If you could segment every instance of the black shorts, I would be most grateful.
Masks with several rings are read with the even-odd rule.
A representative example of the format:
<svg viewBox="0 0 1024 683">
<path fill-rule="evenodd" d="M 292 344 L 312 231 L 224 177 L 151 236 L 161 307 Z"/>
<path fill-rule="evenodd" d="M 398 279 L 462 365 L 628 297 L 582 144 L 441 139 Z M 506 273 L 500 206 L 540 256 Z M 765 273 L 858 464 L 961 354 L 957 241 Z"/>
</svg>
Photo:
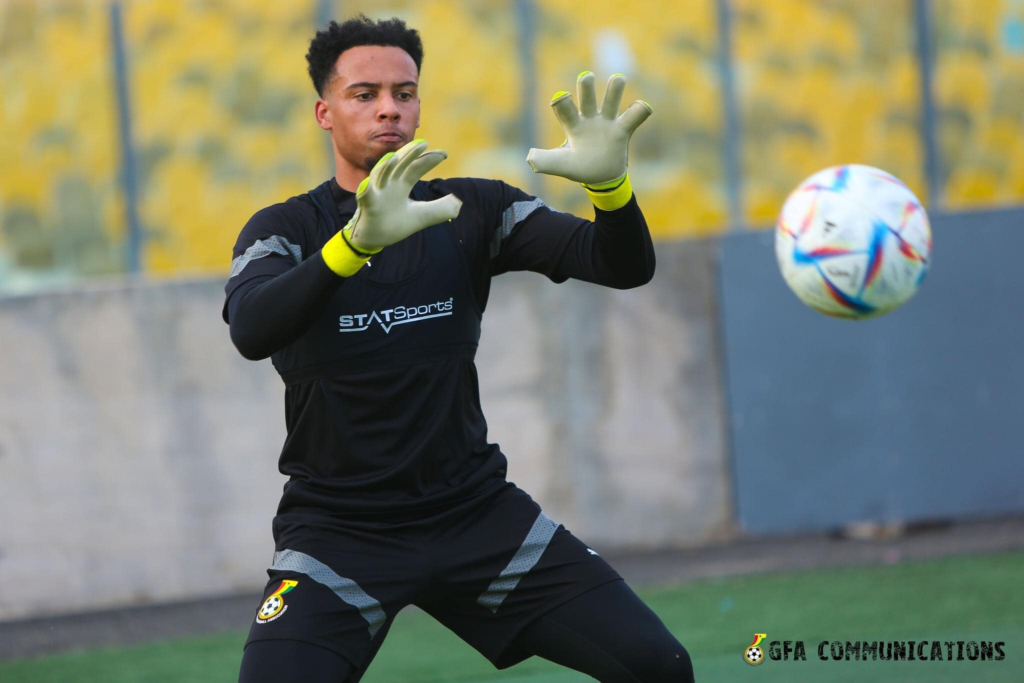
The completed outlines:
<svg viewBox="0 0 1024 683">
<path fill-rule="evenodd" d="M 426 519 L 400 522 L 328 521 L 309 514 L 283 514 L 274 519 L 276 550 L 263 599 L 246 642 L 279 639 L 302 640 L 336 651 L 359 669 L 366 667 L 380 645 L 399 610 L 415 604 L 459 636 L 499 668 L 509 667 L 525 658 L 508 647 L 523 628 L 552 609 L 593 588 L 621 577 L 612 567 L 565 528 L 548 518 L 530 496 L 509 482 Z"/>
</svg>

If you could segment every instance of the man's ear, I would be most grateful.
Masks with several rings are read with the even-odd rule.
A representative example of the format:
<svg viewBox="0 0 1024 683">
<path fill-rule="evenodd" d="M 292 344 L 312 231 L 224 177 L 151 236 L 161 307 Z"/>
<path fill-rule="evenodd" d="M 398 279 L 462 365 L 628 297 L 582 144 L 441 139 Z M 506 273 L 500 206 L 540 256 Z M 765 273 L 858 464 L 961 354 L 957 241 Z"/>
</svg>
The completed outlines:
<svg viewBox="0 0 1024 683">
<path fill-rule="evenodd" d="M 325 100 L 321 98 L 316 101 L 315 106 L 315 116 L 319 127 L 325 130 L 331 130 L 333 126 L 331 118 L 331 113 Z"/>
</svg>

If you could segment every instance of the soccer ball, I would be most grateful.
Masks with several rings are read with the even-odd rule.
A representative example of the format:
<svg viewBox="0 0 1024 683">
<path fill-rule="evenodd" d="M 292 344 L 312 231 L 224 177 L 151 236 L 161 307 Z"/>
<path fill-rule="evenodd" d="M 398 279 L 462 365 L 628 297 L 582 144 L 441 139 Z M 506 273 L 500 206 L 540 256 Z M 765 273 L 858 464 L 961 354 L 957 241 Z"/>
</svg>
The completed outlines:
<svg viewBox="0 0 1024 683">
<path fill-rule="evenodd" d="M 864 319 L 888 313 L 902 305 L 914 295 L 928 271 L 931 255 L 931 230 L 925 211 L 911 190 L 894 176 L 876 168 L 862 165 L 846 165 L 826 169 L 813 175 L 799 185 L 787 198 L 778 220 L 775 236 L 776 257 L 784 280 L 801 301 L 815 310 L 831 316 L 854 319 Z"/>
</svg>

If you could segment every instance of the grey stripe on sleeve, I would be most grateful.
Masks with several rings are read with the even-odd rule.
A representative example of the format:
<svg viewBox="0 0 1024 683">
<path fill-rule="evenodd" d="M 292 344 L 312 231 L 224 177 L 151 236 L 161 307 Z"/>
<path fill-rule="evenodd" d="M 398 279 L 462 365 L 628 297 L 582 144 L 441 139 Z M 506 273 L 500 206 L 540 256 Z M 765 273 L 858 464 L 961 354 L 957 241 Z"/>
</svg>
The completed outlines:
<svg viewBox="0 0 1024 683">
<path fill-rule="evenodd" d="M 550 542 L 559 525 L 541 512 L 524 541 L 508 565 L 480 596 L 477 601 L 480 605 L 489 609 L 495 613 L 509 593 L 516 588 L 519 582 L 537 563 Z"/>
<path fill-rule="evenodd" d="M 288 549 L 275 553 L 272 569 L 302 573 L 333 591 L 344 602 L 358 609 L 360 614 L 368 622 L 371 640 L 386 621 L 386 615 L 378 601 L 367 594 L 352 580 L 339 575 L 326 565 L 306 554 Z"/>
<path fill-rule="evenodd" d="M 263 240 L 258 240 L 241 255 L 235 258 L 232 262 L 230 277 L 236 276 L 252 261 L 274 253 L 285 256 L 291 256 L 297 265 L 302 262 L 302 256 L 301 247 L 291 243 L 282 237 L 276 235 Z"/>
<path fill-rule="evenodd" d="M 531 201 L 523 201 L 515 202 L 503 212 L 501 224 L 495 232 L 490 245 L 490 258 L 492 259 L 498 256 L 502 245 L 512 232 L 515 226 L 536 210 L 546 206 L 539 198 Z"/>
</svg>

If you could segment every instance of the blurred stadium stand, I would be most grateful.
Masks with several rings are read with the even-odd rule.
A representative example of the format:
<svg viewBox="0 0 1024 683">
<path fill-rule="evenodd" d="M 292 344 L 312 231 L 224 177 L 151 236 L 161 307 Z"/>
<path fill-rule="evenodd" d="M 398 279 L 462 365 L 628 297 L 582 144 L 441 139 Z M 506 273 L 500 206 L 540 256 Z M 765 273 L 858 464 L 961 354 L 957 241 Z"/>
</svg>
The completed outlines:
<svg viewBox="0 0 1024 683">
<path fill-rule="evenodd" d="M 25 275 L 46 281 L 117 272 L 124 266 L 121 252 L 124 230 L 118 186 L 118 135 L 108 32 L 108 9 L 99 3 L 56 3 L 43 6 L 28 2 L 0 2 L 0 80 L 4 85 L 0 94 L 0 233 L 0 288 L 8 289 L 23 283 Z"/>
<path fill-rule="evenodd" d="M 229 254 L 240 227 L 256 209 L 313 187 L 325 173 L 325 143 L 312 118 L 311 88 L 303 77 L 313 2 L 222 3 L 161 1 L 126 4 L 126 32 L 135 135 L 141 175 L 140 216 L 145 229 L 145 270 L 159 274 L 223 270 L 225 254 Z"/>
<path fill-rule="evenodd" d="M 123 4 L 129 105 L 138 178 L 143 272 L 155 276 L 225 272 L 236 233 L 254 210 L 312 187 L 331 172 L 326 138 L 312 120 L 313 93 L 305 73 L 304 52 L 320 15 L 403 16 L 425 39 L 423 135 L 451 153 L 443 174 L 497 177 L 538 192 L 561 209 L 587 211 L 584 200 L 570 184 L 531 176 L 522 160 L 529 146 L 556 146 L 561 134 L 545 103 L 550 92 L 571 87 L 577 71 L 589 67 L 603 78 L 616 69 L 630 75 L 627 99 L 645 97 L 657 112 L 633 143 L 631 165 L 651 226 L 660 239 L 722 233 L 730 224 L 723 156 L 726 129 L 718 66 L 715 0 L 694 0 L 682 11 L 669 1 L 644 3 L 623 16 L 609 0 L 596 0 L 584 14 L 572 0 L 531 1 L 535 73 L 530 81 L 535 101 L 524 106 L 522 62 L 517 51 L 523 28 L 517 0 L 478 3 L 467 0 L 293 2 L 222 0 L 129 0 Z M 922 106 L 913 0 L 868 4 L 854 0 L 732 0 L 732 54 L 741 132 L 742 225 L 770 226 L 785 195 L 801 179 L 824 166 L 854 162 L 877 165 L 899 176 L 928 202 L 920 126 Z M 0 113 L 0 290 L 22 290 L 36 283 L 124 271 L 128 228 L 119 178 L 119 136 L 109 2 L 0 0 L 0 74 L 5 84 Z M 1024 196 L 1024 4 L 1017 0 L 936 0 L 931 4 L 936 52 L 934 85 L 944 202 L 939 208 L 962 209 L 1019 203 Z M 536 119 L 535 139 L 524 139 L 524 112 Z"/>
<path fill-rule="evenodd" d="M 782 201 L 799 181 L 824 167 L 845 163 L 864 163 L 884 168 L 900 177 L 926 200 L 917 120 L 920 107 L 911 2 L 904 0 L 888 3 L 779 1 L 742 0 L 735 3 L 735 44 L 739 96 L 743 117 L 744 177 L 746 181 L 746 221 L 753 225 L 773 225 Z"/>
<path fill-rule="evenodd" d="M 1020 204 L 1024 188 L 1024 3 L 1019 0 L 994 0 L 964 3 L 957 0 L 939 0 L 935 5 L 937 56 L 935 91 L 940 122 L 941 153 L 944 160 L 943 177 L 948 208 L 972 209 L 999 204 Z"/>
</svg>

